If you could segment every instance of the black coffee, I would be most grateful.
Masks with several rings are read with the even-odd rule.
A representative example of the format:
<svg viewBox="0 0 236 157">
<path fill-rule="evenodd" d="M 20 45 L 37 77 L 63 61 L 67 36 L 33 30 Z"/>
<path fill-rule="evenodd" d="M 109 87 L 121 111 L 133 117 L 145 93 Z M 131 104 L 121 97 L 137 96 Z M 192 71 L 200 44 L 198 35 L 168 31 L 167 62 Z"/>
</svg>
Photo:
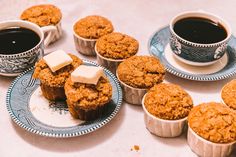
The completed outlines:
<svg viewBox="0 0 236 157">
<path fill-rule="evenodd" d="M 181 37 L 186 40 L 193 42 L 202 44 L 206 44 L 215 43 L 221 41 L 227 37 L 227 33 L 225 29 L 221 24 L 212 22 L 208 19 L 195 17 L 190 17 L 192 18 L 185 18 L 178 21 L 174 24 L 174 32 Z"/>
<path fill-rule="evenodd" d="M 31 49 L 37 45 L 40 41 L 40 38 L 38 34 L 33 31 L 29 29 L 19 27 L 17 28 L 12 28 L 1 30 L 0 31 L 0 54 L 15 54 L 23 52 Z"/>
</svg>

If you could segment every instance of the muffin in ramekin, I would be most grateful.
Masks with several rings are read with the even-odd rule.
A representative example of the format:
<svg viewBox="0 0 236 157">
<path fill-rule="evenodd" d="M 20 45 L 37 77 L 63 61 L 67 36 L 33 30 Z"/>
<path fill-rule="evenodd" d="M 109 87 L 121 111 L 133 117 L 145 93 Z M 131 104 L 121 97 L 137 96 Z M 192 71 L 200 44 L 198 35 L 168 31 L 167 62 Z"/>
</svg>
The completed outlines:
<svg viewBox="0 0 236 157">
<path fill-rule="evenodd" d="M 96 85 L 92 84 L 81 83 L 72 81 L 71 77 L 66 81 L 65 86 L 65 92 L 67 99 L 67 103 L 69 111 L 74 118 L 78 118 L 82 120 L 89 121 L 94 120 L 102 116 L 108 105 L 108 103 L 111 99 L 112 97 L 112 87 L 108 79 L 103 76 L 99 79 L 97 84 Z"/>
<path fill-rule="evenodd" d="M 64 86 L 66 81 L 70 75 L 71 72 L 83 63 L 81 59 L 80 59 L 74 55 L 70 54 L 68 54 L 71 58 L 73 60 L 72 63 L 54 72 L 51 71 L 51 70 L 44 60 L 43 58 L 36 63 L 34 72 L 33 77 L 40 80 L 40 85 L 42 93 L 46 99 L 54 101 L 57 100 L 66 100 L 65 92 L 64 90 Z"/>
<path fill-rule="evenodd" d="M 117 69 L 116 74 L 117 77 L 120 82 L 123 89 L 124 100 L 129 103 L 132 104 L 141 105 L 142 103 L 142 98 L 149 88 L 163 81 L 165 74 L 165 68 L 157 58 L 150 56 L 134 56 L 125 60 L 121 63 L 119 65 Z"/>
<path fill-rule="evenodd" d="M 224 104 L 225 104 L 232 109 L 236 110 L 236 79 L 233 80 L 229 82 L 225 85 L 223 87 L 221 91 L 221 97 Z"/>
<path fill-rule="evenodd" d="M 146 127 L 150 132 L 158 136 L 163 137 L 175 137 L 181 135 L 189 113 L 193 106 L 193 102 L 191 96 L 184 90 L 179 86 L 174 84 L 166 83 L 160 83 L 151 88 L 143 98 L 142 104 L 144 111 L 144 119 Z"/>
<path fill-rule="evenodd" d="M 108 34 L 104 36 L 103 36 L 97 40 L 97 42 L 95 46 L 95 51 L 97 55 L 97 62 L 101 65 L 105 67 L 115 74 L 118 66 L 123 60 L 135 55 L 138 51 L 139 45 L 137 40 L 132 37 L 129 36 L 121 33 L 115 32 L 113 33 Z"/>
<path fill-rule="evenodd" d="M 188 125 L 189 123 L 187 139 L 189 145 L 193 152 L 202 157 L 224 157 L 229 156 L 232 150 L 233 145 L 236 141 L 236 112 L 230 109 L 226 106 L 220 103 L 212 102 L 207 103 L 203 103 L 199 105 L 194 107 L 190 112 L 188 118 Z"/>
<path fill-rule="evenodd" d="M 90 56 L 94 56 L 96 55 L 95 50 L 95 44 L 98 38 L 107 34 L 112 33 L 114 29 L 112 23 L 107 18 L 100 16 L 96 15 L 92 15 L 90 16 L 85 17 L 81 19 L 80 19 L 74 23 L 73 27 L 74 41 L 76 49 L 78 52 L 84 55 Z"/>
<path fill-rule="evenodd" d="M 48 38 L 46 44 L 48 44 L 48 45 L 58 40 L 62 35 L 62 29 L 61 24 L 62 14 L 59 8 L 53 5 L 49 4 L 43 4 L 39 5 L 36 5 L 26 9 L 26 10 L 23 11 L 20 17 L 20 19 L 29 21 L 34 23 L 38 25 L 43 29 L 47 29 L 50 27 L 51 30 L 53 30 L 48 33 L 48 37 L 50 34 L 50 38 Z M 53 27 L 55 28 L 51 29 Z M 49 27 L 47 27 L 48 25 Z"/>
</svg>

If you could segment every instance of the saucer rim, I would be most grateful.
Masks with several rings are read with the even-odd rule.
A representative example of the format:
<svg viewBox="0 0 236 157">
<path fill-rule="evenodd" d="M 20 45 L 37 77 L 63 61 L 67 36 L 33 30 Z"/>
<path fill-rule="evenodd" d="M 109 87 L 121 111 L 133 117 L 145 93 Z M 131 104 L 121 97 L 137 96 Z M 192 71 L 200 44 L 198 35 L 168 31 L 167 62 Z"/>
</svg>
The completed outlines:
<svg viewBox="0 0 236 157">
<path fill-rule="evenodd" d="M 152 33 L 148 41 L 147 47 L 150 55 L 155 57 L 159 59 L 165 67 L 166 71 L 172 74 L 181 78 L 196 81 L 216 81 L 221 80 L 232 77 L 233 76 L 236 74 L 236 70 L 225 74 L 215 74 L 223 70 L 224 68 L 218 71 L 211 74 L 194 74 L 185 72 L 180 69 L 176 68 L 172 68 L 173 66 L 165 57 L 165 55 L 161 55 L 160 57 L 154 54 L 151 49 L 152 46 L 151 43 L 156 35 L 156 34 L 162 30 L 167 29 L 169 32 L 169 25 L 164 25 L 166 26 L 161 27 Z M 232 35 L 230 40 L 236 40 L 236 39 L 231 39 L 234 38 L 236 37 Z M 162 53 L 165 52 L 165 48 L 167 45 L 162 46 L 164 47 Z M 231 66 L 230 69 L 236 67 L 236 66 Z M 225 66 L 227 66 L 229 63 L 229 59 L 227 63 Z M 162 59 L 163 57 L 167 60 L 166 61 Z M 229 55 L 229 53 L 227 50 L 227 55 Z M 235 54 L 236 54 L 235 52 L 231 52 Z"/>
</svg>

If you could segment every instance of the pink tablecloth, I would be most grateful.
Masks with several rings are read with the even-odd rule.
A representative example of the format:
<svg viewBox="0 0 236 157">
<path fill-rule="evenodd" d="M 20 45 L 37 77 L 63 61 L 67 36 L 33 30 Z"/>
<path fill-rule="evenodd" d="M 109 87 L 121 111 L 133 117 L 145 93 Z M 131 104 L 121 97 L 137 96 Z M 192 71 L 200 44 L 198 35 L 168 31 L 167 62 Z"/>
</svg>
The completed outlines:
<svg viewBox="0 0 236 157">
<path fill-rule="evenodd" d="M 17 126 L 10 118 L 6 108 L 5 101 L 6 92 L 13 78 L 4 77 L 0 76 L 0 157 L 14 157 L 18 156 L 27 157 L 46 157 L 48 156 L 53 157 L 57 156 L 70 157 L 81 156 L 79 157 L 92 156 L 132 156 L 136 157 L 140 156 L 147 157 L 152 156 L 175 157 L 197 157 L 188 147 L 185 134 L 177 138 L 160 138 L 151 134 L 146 130 L 143 119 L 143 112 L 141 107 L 131 105 L 124 103 L 121 110 L 115 118 L 106 126 L 90 134 L 79 137 L 64 139 L 59 139 L 43 137 L 30 133 Z M 116 31 L 128 34 L 136 38 L 140 43 L 139 54 L 148 54 L 147 44 L 151 34 L 159 28 L 166 26 L 172 17 L 178 13 L 188 10 L 203 10 L 218 14 L 228 21 L 232 27 L 233 31 L 236 32 L 236 20 L 235 15 L 236 1 L 232 0 L 223 1 L 219 0 L 181 0 L 175 1 L 168 0 L 164 1 L 160 0 L 121 0 L 117 1 L 101 0 L 63 0 L 53 1 L 37 0 L 33 1 L 21 0 L 0 0 L 0 20 L 12 19 L 16 19 L 24 8 L 37 3 L 52 3 L 57 5 L 62 10 L 63 16 L 62 24 L 65 33 L 62 39 L 45 50 L 50 51 L 60 49 L 76 54 L 82 58 L 93 60 L 95 58 L 87 58 L 78 54 L 75 49 L 73 42 L 72 31 L 72 25 L 75 20 L 87 15 L 96 14 L 105 16 L 113 22 Z M 220 101 L 220 97 L 219 93 L 223 85 L 233 78 L 220 81 L 210 82 L 199 82 L 186 80 L 167 74 L 165 81 L 175 83 L 180 85 L 190 93 L 196 105 L 202 102 L 215 101 Z M 130 151 L 135 144 L 140 146 L 140 151 Z M 235 148 L 232 157 L 236 155 Z"/>
</svg>

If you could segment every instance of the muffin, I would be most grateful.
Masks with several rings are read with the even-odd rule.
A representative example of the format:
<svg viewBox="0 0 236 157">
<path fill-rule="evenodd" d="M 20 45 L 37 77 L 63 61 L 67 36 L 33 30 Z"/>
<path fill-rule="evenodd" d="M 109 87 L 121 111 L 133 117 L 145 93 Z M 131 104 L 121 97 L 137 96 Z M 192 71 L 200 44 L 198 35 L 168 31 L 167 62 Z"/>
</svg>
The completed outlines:
<svg viewBox="0 0 236 157">
<path fill-rule="evenodd" d="M 179 136 L 182 132 L 185 122 L 189 113 L 193 106 L 193 102 L 191 96 L 183 89 L 179 86 L 174 84 L 166 83 L 160 83 L 151 88 L 144 97 L 143 100 L 143 108 L 145 112 L 145 123 L 148 130 L 152 133 L 159 136 L 164 137 L 174 137 Z"/>
<path fill-rule="evenodd" d="M 138 41 L 132 37 L 128 36 L 128 35 L 116 32 L 112 33 L 105 35 L 98 39 L 96 44 L 95 49 L 97 56 L 97 62 L 107 68 L 112 72 L 115 73 L 118 65 L 123 61 L 123 60 L 135 55 L 137 53 L 139 46 Z"/>
<path fill-rule="evenodd" d="M 67 103 L 69 111 L 74 118 L 78 118 L 82 120 L 89 121 L 94 120 L 102 116 L 107 107 L 112 96 L 112 87 L 109 81 L 106 77 L 105 78 L 104 76 L 99 79 L 97 84 L 91 84 L 75 82 L 72 81 L 71 77 L 66 81 L 65 86 L 65 91 L 67 99 Z"/>
<path fill-rule="evenodd" d="M 236 110 L 236 80 L 232 80 L 223 87 L 221 93 L 221 97 L 224 103 L 229 107 L 235 110 Z"/>
<path fill-rule="evenodd" d="M 188 131 L 188 143 L 190 147 L 197 155 L 207 157 L 221 157 L 228 156 L 232 150 L 232 146 L 236 141 L 236 112 L 230 109 L 226 106 L 220 103 L 212 102 L 207 103 L 203 103 L 193 108 L 190 113 L 188 117 L 189 128 Z"/>
<path fill-rule="evenodd" d="M 40 60 L 36 63 L 35 68 L 33 75 L 33 77 L 40 80 L 40 85 L 42 93 L 46 99 L 54 101 L 57 100 L 65 100 L 66 98 L 64 88 L 65 83 L 71 72 L 80 65 L 82 64 L 82 60 L 75 56 L 76 55 L 68 54 L 71 58 L 72 59 L 72 63 L 63 67 L 60 69 L 54 72 L 52 71 L 43 59 Z"/>
<path fill-rule="evenodd" d="M 150 56 L 134 56 L 125 60 L 121 63 L 119 65 L 117 69 L 116 75 L 121 84 L 123 88 L 124 98 L 125 101 L 132 104 L 142 104 L 142 98 L 148 89 L 157 84 L 162 82 L 164 78 L 165 74 L 165 68 L 157 58 Z"/>
<path fill-rule="evenodd" d="M 92 55 L 92 56 L 96 55 L 95 52 L 95 44 L 97 39 L 107 34 L 112 33 L 114 29 L 112 24 L 107 18 L 100 16 L 96 15 L 92 15 L 83 18 L 77 21 L 73 26 L 74 34 L 74 38 L 75 46 L 78 52 L 85 55 Z"/>
<path fill-rule="evenodd" d="M 36 5 L 26 9 L 26 10 L 23 11 L 20 17 L 20 19 L 32 22 L 43 28 L 44 30 L 48 30 L 50 31 L 45 38 L 46 44 L 44 45 L 48 45 L 54 42 L 60 38 L 62 34 L 62 29 L 61 24 L 62 14 L 60 10 L 60 9 L 53 5 L 49 4 L 43 4 L 39 5 Z M 51 27 L 46 27 L 49 26 Z"/>
</svg>

